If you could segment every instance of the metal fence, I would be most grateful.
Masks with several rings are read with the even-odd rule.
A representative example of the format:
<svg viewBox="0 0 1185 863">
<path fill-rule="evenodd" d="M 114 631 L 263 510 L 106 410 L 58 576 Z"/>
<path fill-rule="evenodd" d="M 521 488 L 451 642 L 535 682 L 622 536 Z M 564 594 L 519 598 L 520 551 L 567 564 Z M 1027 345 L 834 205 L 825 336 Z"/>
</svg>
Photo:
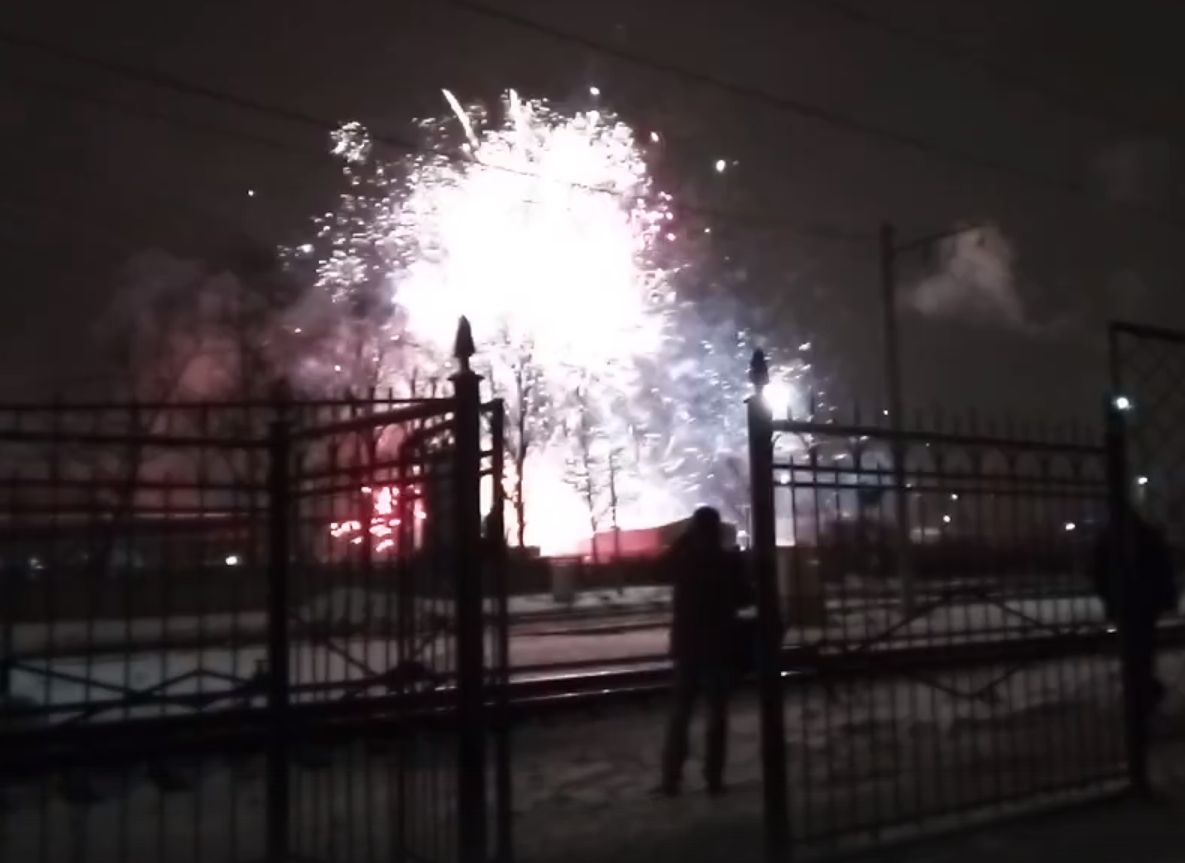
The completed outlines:
<svg viewBox="0 0 1185 863">
<path fill-rule="evenodd" d="M 754 551 L 764 625 L 763 732 L 781 737 L 765 743 L 767 841 L 776 857 L 792 844 L 827 847 L 937 829 L 1040 803 L 1126 788 L 1131 776 L 1118 645 L 1091 583 L 1097 532 L 1109 516 L 1107 448 L 1069 433 L 1026 434 L 969 419 L 958 425 L 935 417 L 901 432 L 855 414 L 845 423 L 774 419 L 760 394 L 768 375 L 759 356 L 752 371 L 757 393 L 749 402 Z M 818 686 L 782 687 L 774 647 L 782 638 L 798 656 L 797 665 Z"/>
<path fill-rule="evenodd" d="M 1129 323 L 1113 323 L 1110 329 L 1110 368 L 1112 393 L 1122 406 L 1131 492 L 1144 510 L 1164 529 L 1175 546 L 1185 550 L 1185 436 L 1182 432 L 1185 410 L 1185 333 Z"/>
<path fill-rule="evenodd" d="M 509 847 L 508 750 L 504 702 L 507 679 L 505 582 L 499 546 L 482 539 L 483 497 L 493 536 L 501 535 L 501 404 L 482 405 L 465 354 L 450 397 L 407 401 L 369 398 L 292 403 L 0 406 L 0 763 L 0 860 L 482 860 Z"/>
<path fill-rule="evenodd" d="M 1182 567 L 1185 560 L 1185 429 L 1185 332 L 1117 321 L 1109 330 L 1111 392 L 1109 402 L 1109 432 L 1117 452 L 1115 496 L 1130 502 L 1143 519 L 1163 533 L 1171 549 L 1179 591 L 1182 581 Z M 1183 622 L 1180 607 L 1159 626 L 1156 675 L 1166 690 L 1143 745 L 1151 783 L 1178 783 L 1185 779 L 1185 763 L 1180 742 L 1185 739 L 1185 653 L 1169 634 Z"/>
</svg>

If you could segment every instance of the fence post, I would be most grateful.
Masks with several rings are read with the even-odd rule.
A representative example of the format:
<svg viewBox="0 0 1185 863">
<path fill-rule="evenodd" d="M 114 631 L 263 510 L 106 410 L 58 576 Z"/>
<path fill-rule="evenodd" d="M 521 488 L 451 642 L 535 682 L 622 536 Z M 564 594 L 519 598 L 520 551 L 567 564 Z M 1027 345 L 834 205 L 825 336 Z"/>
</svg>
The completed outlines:
<svg viewBox="0 0 1185 863">
<path fill-rule="evenodd" d="M 463 316 L 457 330 L 454 353 L 460 368 L 451 378 L 455 409 L 454 516 L 455 601 L 457 642 L 458 748 L 458 794 L 457 805 L 459 856 L 460 863 L 486 863 L 486 791 L 484 683 L 484 631 L 480 486 L 481 453 L 479 376 L 469 366 L 475 350 L 469 323 Z"/>
<path fill-rule="evenodd" d="M 769 378 L 764 352 L 754 351 L 750 368 L 750 378 L 755 390 L 747 401 L 752 540 L 752 553 L 758 603 L 758 664 L 760 695 L 761 747 L 763 784 L 764 853 L 768 863 L 785 863 L 790 853 L 790 838 L 781 671 L 781 650 L 782 630 L 779 613 L 775 558 L 776 548 L 773 473 L 773 422 L 771 412 L 762 395 Z"/>
<path fill-rule="evenodd" d="M 267 685 L 268 737 L 266 749 L 266 852 L 269 863 L 285 863 L 289 858 L 289 732 L 289 638 L 288 623 L 289 601 L 289 533 L 292 498 L 290 484 L 291 442 L 289 420 L 283 404 L 278 402 L 277 412 L 269 433 L 268 522 L 268 666 Z"/>
<path fill-rule="evenodd" d="M 503 400 L 494 400 L 490 419 L 492 464 L 492 501 L 487 533 L 487 544 L 493 576 L 491 586 L 495 594 L 497 621 L 496 640 L 496 702 L 498 711 L 495 762 L 496 823 L 495 858 L 499 863 L 509 863 L 513 859 L 511 754 L 509 696 L 510 669 L 509 648 L 509 565 L 505 532 L 504 512 L 506 500 L 504 482 L 505 413 Z"/>
<path fill-rule="evenodd" d="M 511 772 L 511 725 L 510 702 L 511 666 L 510 623 L 510 561 L 507 556 L 506 539 L 506 488 L 501 483 L 505 481 L 506 407 L 500 398 L 494 401 L 489 423 L 489 445 L 492 455 L 493 492 L 487 534 L 487 548 L 492 557 L 489 563 L 493 569 L 493 587 L 498 616 L 497 647 L 498 673 L 497 677 L 498 731 L 494 761 L 495 819 L 499 836 L 495 837 L 494 858 L 500 863 L 510 863 L 514 856 Z"/>
<path fill-rule="evenodd" d="M 16 578 L 8 568 L 0 569 L 0 701 L 6 702 L 10 695 L 11 685 L 11 674 L 10 667 L 13 655 L 13 633 L 18 599 L 15 587 L 17 583 Z M 14 493 L 10 490 L 9 495 Z"/>
<path fill-rule="evenodd" d="M 1125 735 L 1129 780 L 1134 790 L 1142 794 L 1148 790 L 1148 742 L 1146 718 L 1149 706 L 1145 703 L 1144 688 L 1137 680 L 1138 672 L 1129 620 L 1131 589 L 1130 579 L 1134 574 L 1131 540 L 1130 479 L 1128 475 L 1126 418 L 1113 399 L 1108 399 L 1106 410 L 1105 440 L 1107 464 L 1109 535 L 1112 539 L 1109 544 L 1108 577 L 1118 590 L 1118 622 L 1122 674 Z"/>
</svg>

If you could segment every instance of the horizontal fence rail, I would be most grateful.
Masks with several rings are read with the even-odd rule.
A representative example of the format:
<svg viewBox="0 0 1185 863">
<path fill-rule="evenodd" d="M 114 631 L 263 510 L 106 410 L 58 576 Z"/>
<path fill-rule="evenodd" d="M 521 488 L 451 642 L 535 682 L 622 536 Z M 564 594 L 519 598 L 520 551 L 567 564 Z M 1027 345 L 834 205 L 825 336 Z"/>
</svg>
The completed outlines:
<svg viewBox="0 0 1185 863">
<path fill-rule="evenodd" d="M 484 824 L 472 838 L 474 799 L 458 766 L 457 741 L 487 735 L 486 719 L 460 711 L 461 692 L 488 689 L 494 703 L 506 702 L 492 682 L 506 679 L 493 652 L 478 653 L 476 673 L 457 665 L 458 643 L 499 642 L 497 603 L 480 572 L 485 552 L 474 544 L 463 559 L 460 499 L 478 500 L 480 484 L 501 485 L 500 447 L 491 425 L 501 406 L 479 404 L 473 373 L 462 372 L 460 396 L 427 399 L 365 398 L 207 404 L 0 405 L 0 761 L 11 768 L 0 782 L 0 859 L 57 860 L 165 859 L 185 850 L 193 860 L 386 858 L 453 861 L 464 843 L 484 843 Z M 458 598 L 476 598 L 481 631 L 464 637 L 457 623 Z M 309 772 L 301 766 L 325 743 L 334 744 L 327 770 Z M 468 416 L 479 433 L 462 459 L 455 429 Z M 363 741 L 385 739 L 383 758 L 367 756 Z M 480 543 L 480 524 L 465 527 Z"/>
<path fill-rule="evenodd" d="M 750 403 L 750 445 L 768 453 L 754 462 L 755 553 L 777 584 L 777 611 L 786 642 L 794 644 L 815 686 L 772 685 L 784 725 L 786 794 L 781 803 L 794 844 L 824 847 L 949 826 L 1062 793 L 1110 794 L 1129 780 L 1119 636 L 1096 595 L 1100 566 L 1099 543 L 1110 517 L 1108 449 L 1072 428 L 1019 433 L 1014 425 L 933 417 L 929 425 L 864 421 L 828 422 L 773 417 L 764 401 L 765 366 L 760 356 L 753 363 L 757 392 Z"/>
</svg>

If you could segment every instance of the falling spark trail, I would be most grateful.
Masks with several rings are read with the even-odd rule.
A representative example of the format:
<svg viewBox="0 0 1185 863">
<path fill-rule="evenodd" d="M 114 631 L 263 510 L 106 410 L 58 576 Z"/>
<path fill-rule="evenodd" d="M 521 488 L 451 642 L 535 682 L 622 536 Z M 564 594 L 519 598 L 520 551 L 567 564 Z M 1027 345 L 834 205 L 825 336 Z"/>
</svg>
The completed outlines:
<svg viewBox="0 0 1185 863">
<path fill-rule="evenodd" d="M 704 243 L 707 225 L 679 224 L 669 195 L 655 189 L 642 145 L 631 128 L 603 108 L 568 113 L 508 90 L 497 115 L 479 106 L 466 108 L 451 91 L 442 91 L 451 115 L 421 122 L 429 147 L 399 162 L 378 162 L 365 129 L 357 123 L 344 124 L 332 141 L 349 185 L 337 208 L 318 221 L 316 252 L 292 256 L 315 262 L 318 288 L 342 317 L 353 319 L 329 356 L 306 363 L 306 371 L 346 368 L 336 380 L 393 386 L 407 395 L 423 395 L 423 381 L 447 379 L 453 331 L 460 315 L 469 317 L 477 343 L 477 363 L 492 392 L 507 399 L 508 415 L 524 412 L 531 439 L 525 475 L 528 541 L 550 550 L 570 550 L 591 531 L 590 517 L 608 530 L 608 487 L 613 485 L 619 527 L 648 526 L 684 516 L 690 506 L 746 492 L 721 486 L 719 478 L 744 472 L 719 468 L 743 459 L 748 338 L 726 313 L 709 323 L 679 295 L 678 284 L 695 279 L 696 243 Z M 794 365 L 777 384 L 779 407 L 791 412 L 802 402 L 801 369 Z M 359 331 L 369 339 L 359 351 Z"/>
<path fill-rule="evenodd" d="M 479 143 L 474 132 L 470 118 L 452 92 L 447 89 L 443 89 L 442 92 L 449 106 L 453 111 L 460 123 L 471 146 L 477 148 Z"/>
</svg>

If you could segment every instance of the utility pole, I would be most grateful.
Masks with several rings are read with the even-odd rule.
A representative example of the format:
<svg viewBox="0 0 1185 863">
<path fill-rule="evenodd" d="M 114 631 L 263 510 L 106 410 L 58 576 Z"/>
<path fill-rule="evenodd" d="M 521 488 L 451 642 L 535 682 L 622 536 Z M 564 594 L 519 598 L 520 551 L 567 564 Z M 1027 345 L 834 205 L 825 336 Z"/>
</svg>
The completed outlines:
<svg viewBox="0 0 1185 863">
<path fill-rule="evenodd" d="M 894 493 L 896 572 L 900 587 L 903 614 L 912 614 L 915 600 L 913 574 L 910 557 L 910 522 L 905 473 L 906 448 L 903 439 L 902 375 L 899 343 L 895 275 L 895 229 L 889 222 L 883 222 L 880 229 L 880 270 L 882 293 L 884 364 L 885 369 Z"/>
<path fill-rule="evenodd" d="M 901 587 L 901 599 L 904 612 L 908 615 L 913 611 L 915 599 L 913 571 L 910 556 L 910 515 L 908 503 L 905 464 L 904 419 L 902 373 L 898 328 L 896 278 L 896 259 L 899 254 L 979 230 L 982 226 L 978 224 L 932 234 L 904 243 L 897 243 L 894 226 L 887 221 L 882 223 L 879 234 L 880 254 L 880 275 L 882 292 L 885 381 L 889 414 L 896 525 L 897 574 Z"/>
</svg>

